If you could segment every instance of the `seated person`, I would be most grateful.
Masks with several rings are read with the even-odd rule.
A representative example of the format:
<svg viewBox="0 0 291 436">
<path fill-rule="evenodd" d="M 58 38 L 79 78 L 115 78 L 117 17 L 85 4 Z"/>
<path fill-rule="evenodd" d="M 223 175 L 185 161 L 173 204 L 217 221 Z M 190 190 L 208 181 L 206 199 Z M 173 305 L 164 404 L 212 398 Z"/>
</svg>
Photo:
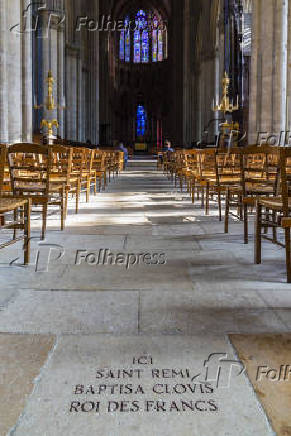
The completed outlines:
<svg viewBox="0 0 291 436">
<path fill-rule="evenodd" d="M 123 142 L 120 142 L 118 150 L 124 153 L 124 164 L 125 168 L 126 168 L 128 161 L 128 151 L 126 147 L 124 146 Z"/>
<path fill-rule="evenodd" d="M 163 150 L 165 152 L 172 152 L 176 151 L 172 148 L 171 142 L 168 140 L 166 140 L 165 143 Z"/>
</svg>

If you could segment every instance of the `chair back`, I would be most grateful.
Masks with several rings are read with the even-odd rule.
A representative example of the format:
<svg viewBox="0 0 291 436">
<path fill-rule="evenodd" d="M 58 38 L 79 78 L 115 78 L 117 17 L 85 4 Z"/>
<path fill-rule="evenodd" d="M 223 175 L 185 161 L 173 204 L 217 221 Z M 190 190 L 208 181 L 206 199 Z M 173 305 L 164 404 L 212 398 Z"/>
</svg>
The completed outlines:
<svg viewBox="0 0 291 436">
<path fill-rule="evenodd" d="M 87 155 L 84 148 L 74 147 L 72 153 L 72 173 L 78 176 L 82 179 L 82 178 L 86 171 L 87 167 Z"/>
<path fill-rule="evenodd" d="M 13 195 L 18 196 L 43 197 L 48 197 L 49 193 L 49 176 L 51 168 L 51 157 L 48 145 L 43 145 L 24 143 L 20 143 L 9 146 L 8 155 Z"/>
<path fill-rule="evenodd" d="M 3 193 L 4 187 L 5 165 L 6 167 L 6 147 L 4 144 L 0 144 L 0 195 Z"/>
<path fill-rule="evenodd" d="M 279 174 L 279 148 L 271 146 L 265 145 L 259 147 L 255 145 L 256 146 L 249 146 L 241 150 L 242 156 L 242 160 L 241 164 L 242 168 L 242 184 L 244 195 L 248 195 L 248 191 L 260 191 L 260 187 L 264 188 L 269 187 L 270 195 L 276 195 L 278 190 Z"/>
<path fill-rule="evenodd" d="M 216 167 L 217 185 L 240 185 L 241 181 L 241 149 L 239 148 L 233 147 L 228 150 L 221 149 L 217 150 L 216 157 Z"/>
<path fill-rule="evenodd" d="M 199 153 L 199 175 L 203 180 L 203 178 L 212 177 L 216 177 L 216 149 L 206 149 L 204 150 L 200 150 Z"/>
<path fill-rule="evenodd" d="M 92 169 L 96 171 L 97 172 L 101 172 L 105 171 L 105 153 L 104 153 L 99 150 L 95 150 L 94 152 L 93 150 L 92 163 Z"/>
<path fill-rule="evenodd" d="M 51 155 L 51 176 L 50 178 L 51 182 L 55 178 L 64 182 L 69 186 L 70 181 L 70 177 L 72 170 L 72 164 L 73 148 L 67 147 L 57 144 L 58 145 L 50 145 L 49 148 Z"/>
<path fill-rule="evenodd" d="M 281 187 L 281 192 L 283 204 L 283 213 L 284 217 L 291 216 L 290 210 L 291 194 L 291 148 L 280 148 L 280 165 Z"/>
</svg>

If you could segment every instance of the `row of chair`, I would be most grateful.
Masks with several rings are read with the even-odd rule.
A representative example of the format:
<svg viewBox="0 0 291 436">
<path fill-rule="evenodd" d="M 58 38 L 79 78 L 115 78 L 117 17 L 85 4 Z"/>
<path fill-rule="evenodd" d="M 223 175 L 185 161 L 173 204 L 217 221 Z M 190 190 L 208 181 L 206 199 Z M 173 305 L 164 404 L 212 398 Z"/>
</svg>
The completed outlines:
<svg viewBox="0 0 291 436">
<path fill-rule="evenodd" d="M 124 165 L 124 157 L 122 152 L 112 150 L 93 150 L 85 148 L 64 146 L 56 144 L 52 145 L 18 143 L 10 146 L 0 145 L 0 228 L 15 229 L 12 241 L 2 244 L 0 248 L 17 241 L 17 229 L 24 229 L 24 239 L 29 240 L 30 223 L 30 207 L 40 206 L 42 211 L 42 225 L 41 238 L 44 239 L 46 234 L 48 207 L 53 206 L 60 208 L 61 229 L 64 229 L 67 213 L 69 196 L 75 199 L 75 212 L 78 213 L 81 194 L 85 193 L 87 202 L 89 202 L 92 189 L 95 194 L 105 188 L 112 178 L 119 174 Z M 5 216 L 7 212 L 13 212 L 13 223 L 5 224 Z M 29 245 L 25 246 L 25 263 L 29 263 Z"/>
<path fill-rule="evenodd" d="M 247 244 L 249 240 L 249 215 L 252 211 L 256 211 L 255 232 L 255 263 L 260 264 L 262 260 L 262 238 L 286 248 L 287 281 L 291 283 L 291 249 L 290 245 L 291 187 L 291 148 L 284 148 L 252 145 L 244 148 L 192 150 L 181 150 L 174 153 L 163 153 L 163 171 L 174 181 L 177 187 L 178 182 L 182 191 L 185 186 L 194 203 L 200 201 L 206 215 L 209 214 L 210 199 L 216 201 L 218 209 L 219 220 L 222 220 L 222 203 L 224 199 L 224 230 L 227 234 L 229 230 L 229 218 L 232 214 L 244 222 L 244 243 Z M 278 228 L 284 229 L 285 237 L 283 242 L 279 240 L 277 233 Z M 269 229 L 273 230 L 270 237 Z"/>
</svg>

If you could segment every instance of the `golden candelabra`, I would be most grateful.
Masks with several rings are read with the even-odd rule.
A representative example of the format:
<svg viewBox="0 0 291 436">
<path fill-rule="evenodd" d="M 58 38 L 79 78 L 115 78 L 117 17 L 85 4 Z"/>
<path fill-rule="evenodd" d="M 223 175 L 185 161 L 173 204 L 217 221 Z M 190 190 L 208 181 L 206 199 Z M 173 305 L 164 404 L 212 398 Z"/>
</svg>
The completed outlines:
<svg viewBox="0 0 291 436">
<path fill-rule="evenodd" d="M 214 106 L 213 110 L 216 111 L 221 111 L 225 113 L 231 113 L 235 111 L 239 110 L 239 104 L 238 95 L 237 97 L 237 101 L 236 106 L 233 101 L 230 101 L 229 93 L 230 79 L 227 74 L 226 71 L 224 77 L 222 81 L 223 89 L 223 95 L 221 103 Z"/>
<path fill-rule="evenodd" d="M 232 99 L 232 102 L 229 95 L 230 79 L 226 71 L 223 80 L 222 79 L 223 94 L 221 103 L 214 105 L 213 110 L 217 112 L 218 110 L 224 113 L 225 117 L 225 121 L 220 126 L 222 135 L 221 138 L 222 143 L 224 144 L 226 138 L 231 138 L 237 146 L 239 135 L 239 131 L 240 127 L 238 122 L 227 120 L 226 114 L 228 113 L 230 114 L 234 112 L 239 110 L 239 99 L 237 95 L 237 101 L 235 105 Z"/>
<path fill-rule="evenodd" d="M 48 74 L 46 81 L 47 83 L 47 92 L 46 103 L 41 105 L 34 105 L 34 109 L 38 110 L 44 107 L 49 111 L 53 111 L 58 108 L 63 109 L 65 109 L 65 106 L 56 106 L 54 100 L 53 93 L 54 79 L 51 71 L 49 71 Z M 46 126 L 47 130 L 48 137 L 53 137 L 53 127 L 56 127 L 57 130 L 59 126 L 58 120 L 54 119 L 53 120 L 49 120 L 43 119 L 41 122 L 40 128 L 42 129 Z"/>
</svg>

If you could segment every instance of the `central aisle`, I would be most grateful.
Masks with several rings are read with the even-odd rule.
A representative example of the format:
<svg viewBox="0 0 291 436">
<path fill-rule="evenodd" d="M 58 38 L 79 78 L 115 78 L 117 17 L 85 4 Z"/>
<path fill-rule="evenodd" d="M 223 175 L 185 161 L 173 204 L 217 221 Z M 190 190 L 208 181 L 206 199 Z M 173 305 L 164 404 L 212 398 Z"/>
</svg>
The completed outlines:
<svg viewBox="0 0 291 436">
<path fill-rule="evenodd" d="M 92 198 L 89 204 L 81 203 L 79 216 L 73 214 L 73 202 L 64 233 L 59 231 L 59 217 L 50 216 L 46 244 L 38 242 L 39 229 L 37 220 L 33 223 L 34 234 L 32 264 L 27 268 L 9 265 L 22 251 L 15 246 L 0 252 L 0 332 L 1 360 L 10 394 L 0 413 L 0 434 L 14 436 L 90 436 L 103 434 L 107 436 L 180 436 L 273 435 L 272 430 L 246 375 L 244 374 L 228 337 L 228 333 L 283 333 L 291 330 L 290 312 L 284 309 L 289 297 L 287 285 L 278 282 L 278 277 L 284 277 L 284 256 L 280 257 L 271 244 L 265 252 L 268 260 L 261 266 L 252 265 L 252 246 L 243 246 L 241 223 L 232 222 L 230 236 L 225 236 L 215 210 L 206 218 L 197 205 L 193 206 L 186 193 L 180 193 L 164 175 L 156 170 L 156 162 L 138 160 L 130 163 L 128 170 L 111 182 L 107 190 Z M 220 365 L 225 365 L 222 378 L 217 380 L 217 372 Z M 233 372 L 229 373 L 229 360 L 235 360 Z"/>
</svg>

